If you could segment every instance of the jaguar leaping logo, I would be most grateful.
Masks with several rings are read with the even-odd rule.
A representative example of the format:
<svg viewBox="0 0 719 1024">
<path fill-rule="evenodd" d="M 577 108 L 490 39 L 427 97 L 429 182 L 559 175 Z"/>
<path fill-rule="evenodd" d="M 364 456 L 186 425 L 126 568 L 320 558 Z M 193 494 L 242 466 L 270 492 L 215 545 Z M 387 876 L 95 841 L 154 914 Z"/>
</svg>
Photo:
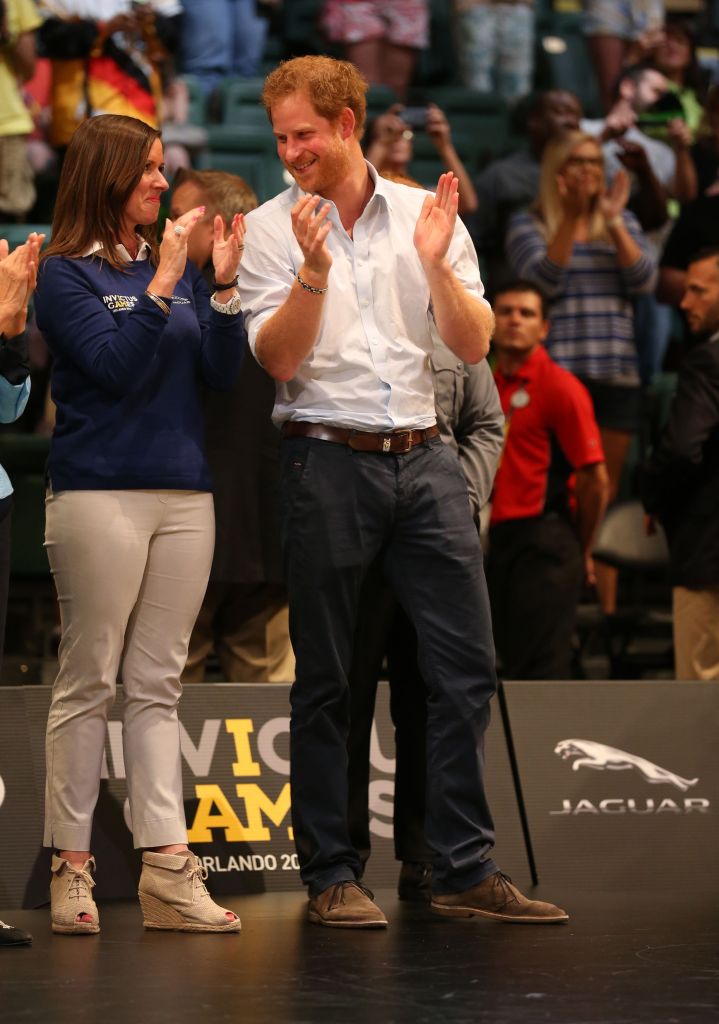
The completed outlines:
<svg viewBox="0 0 719 1024">
<path fill-rule="evenodd" d="M 564 760 L 576 757 L 571 767 L 575 771 L 583 767 L 599 770 L 627 770 L 636 769 L 647 782 L 654 784 L 670 784 L 685 792 L 698 783 L 698 778 L 686 779 L 639 756 L 597 742 L 580 739 L 566 739 L 558 742 L 554 752 Z"/>
</svg>

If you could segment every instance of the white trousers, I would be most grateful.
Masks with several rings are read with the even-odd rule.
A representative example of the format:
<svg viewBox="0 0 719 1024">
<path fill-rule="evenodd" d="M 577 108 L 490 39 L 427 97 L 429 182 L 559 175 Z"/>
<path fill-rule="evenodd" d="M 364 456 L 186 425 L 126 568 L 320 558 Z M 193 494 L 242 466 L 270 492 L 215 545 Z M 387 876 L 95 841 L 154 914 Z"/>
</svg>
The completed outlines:
<svg viewBox="0 0 719 1024">
<path fill-rule="evenodd" d="M 673 588 L 673 624 L 675 659 L 675 675 L 678 680 L 719 680 L 719 585 L 696 590 L 678 586 Z"/>
<path fill-rule="evenodd" d="M 108 712 L 114 701 L 118 676 L 124 687 L 124 757 L 135 848 L 144 848 L 186 842 L 177 705 L 181 694 L 180 676 L 186 660 L 189 640 L 208 581 L 214 546 L 214 515 L 212 495 L 204 492 L 170 491 L 65 491 L 48 495 L 46 503 L 46 547 L 58 595 L 62 631 L 59 672 L 54 686 L 46 739 L 47 779 L 44 844 L 61 850 L 90 850 L 92 818 L 98 795 Z"/>
<path fill-rule="evenodd" d="M 210 581 L 190 642 L 188 658 L 182 677 L 182 684 L 204 682 L 206 661 L 214 647 L 225 681 L 250 683 L 275 682 L 293 682 L 295 674 L 295 662 L 289 635 L 289 615 L 286 591 L 281 585 L 268 583 L 243 584 Z"/>
</svg>

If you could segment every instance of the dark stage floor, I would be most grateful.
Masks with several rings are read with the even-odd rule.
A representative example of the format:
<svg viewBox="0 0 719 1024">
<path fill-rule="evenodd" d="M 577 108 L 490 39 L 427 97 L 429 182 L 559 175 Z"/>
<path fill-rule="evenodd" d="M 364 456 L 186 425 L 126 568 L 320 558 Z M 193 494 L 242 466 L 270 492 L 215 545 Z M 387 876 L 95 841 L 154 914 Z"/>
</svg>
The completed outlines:
<svg viewBox="0 0 719 1024">
<path fill-rule="evenodd" d="M 477 920 L 461 921 L 438 918 L 419 907 L 399 903 L 389 890 L 376 894 L 391 923 L 386 932 L 335 931 L 307 924 L 302 894 L 269 894 L 224 900 L 242 916 L 243 930 L 239 935 L 198 936 L 143 931 L 138 907 L 131 902 L 101 905 L 102 933 L 96 937 L 52 936 L 47 911 L 0 911 L 0 917 L 34 932 L 33 947 L 6 949 L 0 954 L 0 1019 L 1 1023 L 85 1021 L 166 1024 L 267 1021 L 298 1024 L 459 1022 L 590 1024 L 715 1024 L 719 1019 L 719 892 L 710 898 L 686 878 L 684 892 L 658 895 L 544 892 L 540 886 L 536 893 L 566 905 L 573 917 L 568 925 L 548 927 L 512 926 Z"/>
</svg>

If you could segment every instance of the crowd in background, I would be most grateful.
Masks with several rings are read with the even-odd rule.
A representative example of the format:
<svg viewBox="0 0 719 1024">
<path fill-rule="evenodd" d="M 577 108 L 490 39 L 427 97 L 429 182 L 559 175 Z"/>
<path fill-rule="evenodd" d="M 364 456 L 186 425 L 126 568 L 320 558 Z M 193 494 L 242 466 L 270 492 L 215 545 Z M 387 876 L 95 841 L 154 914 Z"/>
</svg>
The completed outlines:
<svg viewBox="0 0 719 1024">
<path fill-rule="evenodd" d="M 719 244 L 719 84 L 714 83 L 711 61 L 699 62 L 699 44 L 713 41 L 708 12 L 688 20 L 667 15 L 661 2 L 584 2 L 584 28 L 597 86 L 598 109 L 584 110 L 578 96 L 563 88 L 535 90 L 539 5 L 530 0 L 453 0 L 455 63 L 446 80 L 505 101 L 524 141 L 480 167 L 463 160 L 454 144 L 452 119 L 432 101 L 432 83 L 415 86 L 423 54 L 432 46 L 430 0 L 328 0 L 314 5 L 314 43 L 354 62 L 372 85 L 389 87 L 396 101 L 368 124 L 363 143 L 366 157 L 387 177 L 412 184 L 413 147 L 420 134 L 431 143 L 442 166 L 459 177 L 460 211 L 477 249 L 485 287 L 491 298 L 518 279 L 548 302 L 545 345 L 553 360 L 580 380 L 591 397 L 607 477 L 606 500 L 614 503 L 621 490 L 631 443 L 641 429 L 646 389 L 663 370 L 677 370 L 689 341 L 678 308 L 685 292 L 687 266 L 702 246 Z M 75 128 L 92 114 L 127 113 L 163 130 L 168 176 L 204 198 L 205 183 L 192 168 L 204 143 L 203 128 L 189 121 L 189 79 L 199 88 L 211 114 L 217 94 L 228 77 L 257 77 L 268 67 L 268 46 L 283 21 L 282 3 L 250 0 L 4 0 L 0 5 L 0 223 L 50 221 L 53 182 Z M 204 609 L 204 641 L 197 641 L 186 679 L 202 679 L 202 662 L 211 646 L 212 620 L 240 601 L 239 621 L 253 620 L 265 637 L 256 678 L 280 678 L 293 670 L 278 570 L 222 577 L 216 552 L 214 607 Z M 596 586 L 602 611 L 614 615 L 618 602 L 616 570 L 597 564 L 572 582 L 575 606 L 583 583 Z M 236 457 L 236 450 L 209 427 L 217 467 Z M 47 406 L 42 402 L 22 429 L 49 429 Z M 569 674 L 554 663 L 551 669 L 521 665 L 515 675 Z M 258 414 L 269 430 L 269 391 Z M 221 552 L 242 541 L 218 536 Z M 35 334 L 35 359 L 38 370 L 45 357 Z M 222 587 L 240 582 L 245 589 L 220 596 Z M 501 654 L 506 665 L 512 661 L 511 639 Z M 223 633 L 237 632 L 237 618 Z"/>
</svg>

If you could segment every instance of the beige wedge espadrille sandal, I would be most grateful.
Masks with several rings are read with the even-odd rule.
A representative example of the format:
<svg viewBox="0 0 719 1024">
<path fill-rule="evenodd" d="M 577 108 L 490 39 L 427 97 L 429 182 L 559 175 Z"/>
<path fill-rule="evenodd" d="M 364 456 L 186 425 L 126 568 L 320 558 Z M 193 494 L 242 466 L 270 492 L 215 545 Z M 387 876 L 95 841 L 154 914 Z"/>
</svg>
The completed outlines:
<svg viewBox="0 0 719 1024">
<path fill-rule="evenodd" d="M 63 934 L 96 934 L 100 931 L 98 907 L 90 894 L 95 883 L 91 873 L 96 867 L 94 858 L 90 857 L 80 870 L 64 859 L 53 854 L 51 869 L 52 873 L 50 886 L 51 900 L 51 923 L 53 932 Z M 82 920 L 82 915 L 89 915 L 91 920 Z"/>
<path fill-rule="evenodd" d="M 219 906 L 212 899 L 205 885 L 207 871 L 191 851 L 175 854 L 162 854 L 146 851 L 142 858 L 143 864 L 138 893 L 143 915 L 144 927 L 148 929 L 171 930 L 198 932 L 237 932 L 241 930 L 241 920 L 235 915 L 234 920 L 227 920 L 226 913 L 234 913 Z"/>
</svg>

